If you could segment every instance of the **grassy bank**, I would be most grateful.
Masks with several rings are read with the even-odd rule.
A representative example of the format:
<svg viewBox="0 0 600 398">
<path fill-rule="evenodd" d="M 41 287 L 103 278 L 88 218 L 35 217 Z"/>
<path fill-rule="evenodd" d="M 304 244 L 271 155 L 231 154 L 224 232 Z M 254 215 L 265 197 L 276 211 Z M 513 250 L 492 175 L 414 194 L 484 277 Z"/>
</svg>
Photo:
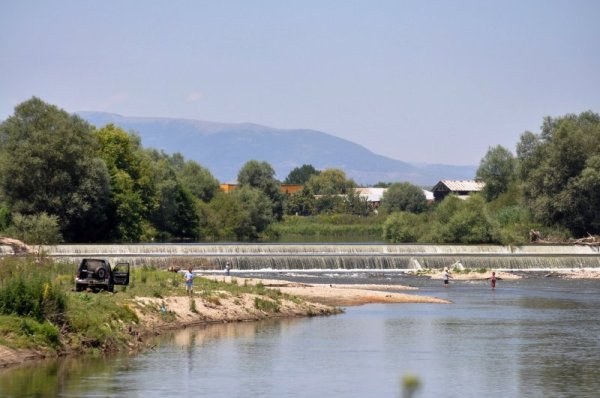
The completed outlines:
<svg viewBox="0 0 600 398">
<path fill-rule="evenodd" d="M 376 215 L 365 217 L 343 214 L 334 214 L 332 215 L 304 216 L 286 216 L 283 221 L 272 225 L 272 228 L 280 238 L 281 241 L 302 241 L 306 242 L 341 241 L 381 241 L 383 234 L 383 225 L 385 221 L 385 217 Z"/>
<path fill-rule="evenodd" d="M 258 312 L 262 317 L 286 315 L 281 311 L 284 304 L 289 308 L 289 303 L 303 304 L 302 300 L 286 295 L 275 289 L 268 289 L 261 285 L 249 285 L 232 280 L 232 284 L 198 277 L 195 282 L 195 294 L 193 299 L 186 297 L 182 275 L 149 267 L 138 267 L 132 271 L 130 287 L 115 287 L 115 293 L 73 292 L 75 265 L 45 260 L 8 257 L 0 260 L 0 345 L 13 350 L 25 349 L 39 351 L 41 356 L 74 353 L 99 353 L 134 348 L 151 327 L 164 326 L 172 323 L 174 327 L 181 324 L 181 314 L 169 310 L 167 304 L 174 296 L 185 303 L 185 314 L 198 314 L 198 319 L 190 319 L 196 323 L 208 317 L 199 313 L 199 306 L 218 312 L 222 300 L 233 304 L 246 302 L 245 314 L 251 312 L 254 318 L 244 316 L 244 319 L 258 319 Z M 147 317 L 154 319 L 152 326 L 143 321 Z M 305 315 L 312 315 L 310 308 L 306 307 Z M 149 298 L 145 301 L 140 301 L 140 297 Z M 239 319 L 226 319 L 232 322 Z"/>
</svg>

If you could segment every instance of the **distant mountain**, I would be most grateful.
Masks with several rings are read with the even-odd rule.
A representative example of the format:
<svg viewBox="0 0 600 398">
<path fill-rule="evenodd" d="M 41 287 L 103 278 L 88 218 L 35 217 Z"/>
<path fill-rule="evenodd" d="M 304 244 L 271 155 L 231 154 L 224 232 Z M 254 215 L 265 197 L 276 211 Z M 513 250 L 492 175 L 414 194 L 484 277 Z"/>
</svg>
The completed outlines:
<svg viewBox="0 0 600 398">
<path fill-rule="evenodd" d="M 143 147 L 160 149 L 170 154 L 178 152 L 208 168 L 220 182 L 235 182 L 239 170 L 246 161 L 254 159 L 269 162 L 274 168 L 279 179 L 283 180 L 293 168 L 306 164 L 312 164 L 316 169 L 337 168 L 344 170 L 347 176 L 354 179 L 358 184 L 372 184 L 379 181 L 390 182 L 399 182 L 406 181 L 420 185 L 432 185 L 442 179 L 470 179 L 474 177 L 476 166 L 415 165 L 376 154 L 359 145 L 323 132 L 311 130 L 287 130 L 247 123 L 236 124 L 210 122 L 184 119 L 128 117 L 115 114 L 95 112 L 77 112 L 79 116 L 98 127 L 112 123 L 128 131 L 134 131 L 141 136 Z"/>
</svg>

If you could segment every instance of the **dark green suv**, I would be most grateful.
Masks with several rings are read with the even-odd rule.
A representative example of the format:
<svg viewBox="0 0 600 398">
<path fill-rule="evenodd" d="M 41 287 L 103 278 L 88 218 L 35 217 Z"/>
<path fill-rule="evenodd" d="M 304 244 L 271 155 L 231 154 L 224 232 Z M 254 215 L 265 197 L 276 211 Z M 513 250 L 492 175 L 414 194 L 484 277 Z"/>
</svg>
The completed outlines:
<svg viewBox="0 0 600 398">
<path fill-rule="evenodd" d="M 75 291 L 81 291 L 89 288 L 94 291 L 105 290 L 113 293 L 115 285 L 128 285 L 130 268 L 129 263 L 118 263 L 113 269 L 108 260 L 102 259 L 84 259 L 80 262 L 75 279 Z"/>
</svg>

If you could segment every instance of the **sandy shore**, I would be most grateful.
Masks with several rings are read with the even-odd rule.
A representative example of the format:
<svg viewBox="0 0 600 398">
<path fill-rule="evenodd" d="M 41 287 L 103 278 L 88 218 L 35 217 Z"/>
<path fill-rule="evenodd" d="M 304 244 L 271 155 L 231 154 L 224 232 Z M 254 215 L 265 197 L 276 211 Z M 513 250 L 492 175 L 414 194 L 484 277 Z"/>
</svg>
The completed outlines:
<svg viewBox="0 0 600 398">
<path fill-rule="evenodd" d="M 447 304 L 449 301 L 433 297 L 402 293 L 397 291 L 414 291 L 418 288 L 401 285 L 351 284 L 322 284 L 314 283 L 308 284 L 277 280 L 250 278 L 244 278 L 228 276 L 204 275 L 202 277 L 230 283 L 235 280 L 239 283 L 257 284 L 261 283 L 266 287 L 279 289 L 283 293 L 299 297 L 310 302 L 336 306 L 351 306 L 372 303 L 430 303 Z"/>
</svg>

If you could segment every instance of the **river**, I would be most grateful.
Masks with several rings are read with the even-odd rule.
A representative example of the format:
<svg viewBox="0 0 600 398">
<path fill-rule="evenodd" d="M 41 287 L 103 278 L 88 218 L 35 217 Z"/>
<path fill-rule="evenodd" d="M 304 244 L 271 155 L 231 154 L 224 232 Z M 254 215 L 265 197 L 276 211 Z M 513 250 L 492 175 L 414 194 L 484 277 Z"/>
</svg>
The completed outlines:
<svg viewBox="0 0 600 398">
<path fill-rule="evenodd" d="M 250 323 L 209 325 L 165 334 L 156 339 L 154 348 L 137 355 L 98 359 L 70 359 L 0 371 L 0 397 L 160 397 L 176 396 L 243 397 L 401 397 L 403 376 L 417 376 L 421 385 L 416 397 L 597 397 L 600 390 L 600 281 L 537 278 L 513 281 L 499 281 L 497 289 L 493 292 L 485 282 L 453 281 L 448 289 L 442 287 L 440 281 L 415 279 L 410 282 L 421 287 L 420 293 L 450 299 L 454 304 L 390 304 L 349 307 L 344 314 L 327 317 L 280 320 Z M 318 274 L 318 281 L 388 283 L 397 282 L 392 274 Z M 317 277 L 303 274 L 298 279 L 306 280 Z"/>
</svg>

